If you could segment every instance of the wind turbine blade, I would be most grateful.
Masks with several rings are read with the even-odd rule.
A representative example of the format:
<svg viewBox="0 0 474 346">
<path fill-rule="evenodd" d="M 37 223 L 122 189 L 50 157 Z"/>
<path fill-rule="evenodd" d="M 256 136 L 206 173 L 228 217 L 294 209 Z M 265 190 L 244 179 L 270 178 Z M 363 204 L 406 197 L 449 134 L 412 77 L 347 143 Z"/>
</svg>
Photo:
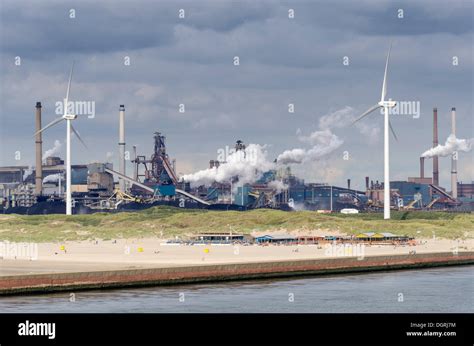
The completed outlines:
<svg viewBox="0 0 474 346">
<path fill-rule="evenodd" d="M 396 134 L 394 130 L 390 121 L 389 119 L 389 126 L 390 130 L 396 141 L 398 141 L 397 135 Z"/>
<path fill-rule="evenodd" d="M 69 97 L 70 91 L 71 83 L 73 72 L 75 62 L 73 61 L 71 68 L 71 69 L 68 82 L 66 97 L 65 111 L 65 115 L 67 110 Z"/>
<path fill-rule="evenodd" d="M 88 149 L 87 145 L 85 143 L 77 131 L 71 123 L 71 129 L 75 135 L 86 149 Z"/>
<path fill-rule="evenodd" d="M 353 124 L 359 121 L 366 116 L 377 109 L 381 107 L 379 104 L 377 104 L 373 106 L 361 115 L 355 120 L 351 123 Z"/>
<path fill-rule="evenodd" d="M 55 125 L 64 119 L 63 117 L 59 117 L 51 122 L 47 125 L 43 127 L 43 128 L 36 132 L 35 132 L 34 136 L 35 136 L 39 133 L 40 133 L 49 128 Z"/>
<path fill-rule="evenodd" d="M 386 61 L 385 69 L 384 74 L 383 84 L 382 88 L 381 101 L 383 102 L 385 99 L 387 92 L 387 76 L 389 60 L 392 47 L 392 43 L 391 41 L 390 45 Z"/>
</svg>

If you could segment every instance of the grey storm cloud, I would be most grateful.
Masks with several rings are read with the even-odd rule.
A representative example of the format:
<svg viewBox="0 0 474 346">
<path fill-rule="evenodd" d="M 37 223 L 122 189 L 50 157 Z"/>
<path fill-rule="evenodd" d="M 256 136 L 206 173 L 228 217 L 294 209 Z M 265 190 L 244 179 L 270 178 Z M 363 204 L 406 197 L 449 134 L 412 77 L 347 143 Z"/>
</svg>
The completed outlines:
<svg viewBox="0 0 474 346">
<path fill-rule="evenodd" d="M 449 136 L 449 108 L 457 106 L 459 137 L 472 138 L 473 21 L 471 1 L 328 1 L 121 1 L 5 1 L 0 2 L 0 75 L 2 86 L 0 90 L 0 164 L 31 164 L 34 152 L 32 140 L 34 105 L 37 100 L 43 102 L 44 122 L 54 119 L 54 104 L 64 97 L 68 73 L 72 60 L 77 61 L 72 90 L 72 99 L 95 101 L 96 119 L 80 119 L 76 126 L 90 146 L 100 148 L 90 153 L 75 145 L 73 158 L 78 162 L 105 160 L 116 148 L 118 105 L 125 104 L 127 117 L 127 144 L 136 144 L 140 153 L 150 155 L 153 131 L 159 130 L 168 135 L 169 154 L 177 158 L 178 170 L 188 173 L 205 168 L 209 159 L 215 159 L 217 149 L 241 139 L 248 143 L 267 144 L 272 157 L 300 145 L 295 129 L 302 128 L 307 135 L 324 127 L 328 114 L 344 114 L 350 108 L 350 119 L 377 101 L 380 94 L 385 56 L 390 40 L 394 42 L 389 75 L 389 96 L 397 100 L 420 101 L 421 117 L 398 116 L 392 121 L 401 141 L 392 144 L 391 159 L 394 176 L 416 175 L 418 157 L 431 141 L 431 109 L 437 105 L 440 115 L 440 138 Z M 338 176 L 340 185 L 348 177 L 361 186 L 365 175 L 382 176 L 382 154 L 380 144 L 381 117 L 375 114 L 356 127 L 346 124 L 347 117 L 330 127 L 345 142 L 324 161 L 320 161 L 299 172 L 310 182 Z M 45 147 L 52 147 L 55 140 L 64 141 L 64 128 L 57 126 L 45 135 Z M 472 179 L 472 154 L 465 154 L 458 168 L 461 176 Z M 15 162 L 13 154 L 22 151 L 22 162 Z M 351 160 L 341 161 L 343 151 L 349 151 Z M 295 104 L 295 113 L 288 113 L 288 103 Z M 289 8 L 295 10 L 295 19 L 288 19 Z M 240 58 L 240 66 L 233 66 L 234 55 Z M 179 9 L 185 9 L 185 19 L 178 18 Z M 15 66 L 14 60 L 18 55 L 22 60 L 21 66 Z M 178 111 L 178 104 L 185 104 L 185 114 Z M 348 67 L 342 64 L 345 55 L 350 59 Z M 454 56 L 460 61 L 458 67 L 451 64 Z M 70 8 L 75 10 L 76 18 L 69 18 Z M 124 57 L 130 57 L 130 66 L 124 66 Z M 403 9 L 403 18 L 398 18 L 399 9 Z"/>
<path fill-rule="evenodd" d="M 234 5 L 227 3 L 208 3 L 204 6 L 191 2 L 155 2 L 150 0 L 126 1 L 77 1 L 67 2 L 50 0 L 43 2 L 26 1 L 21 7 L 17 2 L 4 1 L 2 12 L 2 51 L 5 52 L 32 54 L 43 58 L 53 53 L 77 53 L 81 54 L 114 52 L 126 50 L 133 50 L 170 45 L 176 42 L 175 31 L 182 21 L 177 15 L 179 9 L 184 8 L 187 26 L 201 30 L 227 32 L 252 21 L 261 20 L 271 15 L 271 7 L 247 1 Z M 71 21 L 70 14 L 73 9 L 75 18 Z"/>
</svg>

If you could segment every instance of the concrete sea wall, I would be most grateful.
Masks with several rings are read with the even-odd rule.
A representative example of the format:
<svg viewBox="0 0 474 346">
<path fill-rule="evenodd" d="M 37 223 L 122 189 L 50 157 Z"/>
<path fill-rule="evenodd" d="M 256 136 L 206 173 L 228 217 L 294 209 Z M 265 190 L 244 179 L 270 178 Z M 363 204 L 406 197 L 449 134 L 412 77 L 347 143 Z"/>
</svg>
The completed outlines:
<svg viewBox="0 0 474 346">
<path fill-rule="evenodd" d="M 180 267 L 135 269 L 81 272 L 0 276 L 0 295 L 24 294 L 33 293 L 46 293 L 58 291 L 69 291 L 74 290 L 147 286 L 222 281 L 286 277 L 308 275 L 319 275 L 344 273 L 370 272 L 375 271 L 423 268 L 441 266 L 474 264 L 474 252 L 460 252 L 456 254 L 449 252 L 443 253 L 431 253 L 366 257 L 360 260 L 354 257 L 347 257 L 320 259 L 273 261 L 246 263 L 228 264 L 196 265 Z"/>
</svg>

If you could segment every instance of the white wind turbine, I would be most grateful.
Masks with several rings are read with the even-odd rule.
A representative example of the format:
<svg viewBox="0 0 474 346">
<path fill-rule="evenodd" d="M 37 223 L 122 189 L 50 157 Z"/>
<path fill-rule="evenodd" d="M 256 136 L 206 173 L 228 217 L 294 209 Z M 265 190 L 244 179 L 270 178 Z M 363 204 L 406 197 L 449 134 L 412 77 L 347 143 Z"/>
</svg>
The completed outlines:
<svg viewBox="0 0 474 346">
<path fill-rule="evenodd" d="M 392 44 L 390 45 L 386 61 L 383 83 L 381 96 L 381 100 L 377 104 L 373 106 L 356 119 L 353 123 L 355 123 L 374 111 L 380 108 L 384 108 L 384 219 L 390 219 L 390 188 L 389 165 L 389 130 L 391 131 L 395 139 L 397 140 L 397 137 L 392 127 L 391 123 L 389 119 L 389 109 L 395 106 L 397 102 L 390 100 L 392 99 L 386 100 L 385 99 L 387 92 L 387 74 L 390 55 Z"/>
<path fill-rule="evenodd" d="M 87 149 L 86 145 L 82 139 L 79 134 L 72 125 L 71 121 L 77 118 L 77 115 L 73 114 L 68 114 L 68 106 L 71 83 L 74 66 L 74 62 L 73 62 L 70 73 L 69 78 L 67 89 L 66 97 L 64 100 L 64 114 L 60 117 L 54 120 L 40 130 L 35 133 L 35 134 L 42 132 L 64 120 L 66 121 L 66 142 L 67 146 L 66 161 L 66 215 L 71 215 L 72 213 L 71 181 L 71 129 L 76 136 Z"/>
</svg>

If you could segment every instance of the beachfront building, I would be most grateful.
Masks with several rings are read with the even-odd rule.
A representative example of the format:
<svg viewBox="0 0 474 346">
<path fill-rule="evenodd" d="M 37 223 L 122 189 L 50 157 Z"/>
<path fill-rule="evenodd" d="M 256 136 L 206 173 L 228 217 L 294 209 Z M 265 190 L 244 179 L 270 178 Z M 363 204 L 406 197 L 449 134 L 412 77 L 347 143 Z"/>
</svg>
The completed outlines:
<svg viewBox="0 0 474 346">
<path fill-rule="evenodd" d="M 242 234 L 235 233 L 231 232 L 205 232 L 207 233 L 202 233 L 192 236 L 191 238 L 194 242 L 211 243 L 228 243 L 241 242 L 250 241 L 249 237 Z"/>
<path fill-rule="evenodd" d="M 365 232 L 359 234 L 355 236 L 355 239 L 362 241 L 376 242 L 377 241 L 392 241 L 405 242 L 413 239 L 413 237 L 403 236 L 396 235 L 388 232 L 379 232 L 381 233 L 373 232 Z"/>
<path fill-rule="evenodd" d="M 296 243 L 298 239 L 294 237 L 289 235 L 262 235 L 264 236 L 255 237 L 255 241 L 257 244 L 272 243 L 285 244 Z"/>
</svg>

